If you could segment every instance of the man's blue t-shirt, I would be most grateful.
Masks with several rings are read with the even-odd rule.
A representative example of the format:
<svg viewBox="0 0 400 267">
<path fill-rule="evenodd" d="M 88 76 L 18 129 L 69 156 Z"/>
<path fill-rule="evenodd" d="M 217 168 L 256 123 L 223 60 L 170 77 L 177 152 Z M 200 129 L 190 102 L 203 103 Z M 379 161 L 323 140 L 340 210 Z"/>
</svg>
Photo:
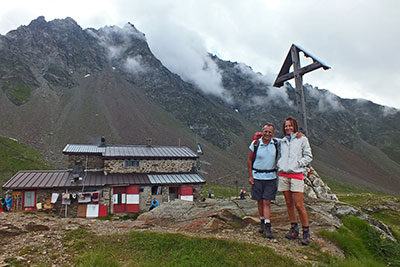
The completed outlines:
<svg viewBox="0 0 400 267">
<path fill-rule="evenodd" d="M 254 160 L 253 168 L 261 170 L 267 170 L 275 168 L 275 161 L 276 149 L 272 137 L 269 144 L 264 144 L 261 137 L 259 140 L 259 144 L 257 152 L 255 162 Z M 253 170 L 253 178 L 261 180 L 269 180 L 276 179 L 276 172 L 257 172 Z M 254 140 L 249 147 L 250 150 L 254 152 Z M 279 142 L 282 140 L 274 138 Z"/>
</svg>

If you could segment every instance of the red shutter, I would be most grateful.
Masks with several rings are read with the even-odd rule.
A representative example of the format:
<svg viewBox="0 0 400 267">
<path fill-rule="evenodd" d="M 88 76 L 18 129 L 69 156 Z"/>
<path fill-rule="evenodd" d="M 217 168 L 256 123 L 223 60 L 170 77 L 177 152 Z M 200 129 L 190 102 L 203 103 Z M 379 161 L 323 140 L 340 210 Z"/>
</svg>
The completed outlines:
<svg viewBox="0 0 400 267">
<path fill-rule="evenodd" d="M 99 217 L 106 217 L 107 215 L 107 206 L 105 205 L 99 205 Z"/>
<path fill-rule="evenodd" d="M 193 195 L 193 187 L 191 186 L 182 186 L 181 189 L 181 195 Z"/>
<path fill-rule="evenodd" d="M 138 213 L 139 211 L 139 186 L 128 186 L 126 189 L 127 196 L 126 201 L 126 211 L 130 213 Z"/>
<path fill-rule="evenodd" d="M 128 186 L 126 189 L 126 193 L 129 194 L 139 194 L 139 186 Z"/>
<path fill-rule="evenodd" d="M 180 195 L 180 199 L 183 200 L 189 201 L 193 201 L 193 187 L 191 186 L 182 186 L 180 190 L 181 194 Z"/>
</svg>

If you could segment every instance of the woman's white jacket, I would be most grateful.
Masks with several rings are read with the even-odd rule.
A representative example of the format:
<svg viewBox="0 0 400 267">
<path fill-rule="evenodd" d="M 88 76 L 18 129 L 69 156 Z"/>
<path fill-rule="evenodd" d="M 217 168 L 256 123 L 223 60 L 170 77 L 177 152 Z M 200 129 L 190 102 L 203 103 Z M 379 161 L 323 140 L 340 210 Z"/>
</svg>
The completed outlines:
<svg viewBox="0 0 400 267">
<path fill-rule="evenodd" d="M 280 156 L 277 164 L 279 172 L 292 173 L 303 173 L 306 167 L 311 163 L 312 159 L 312 154 L 308 139 L 304 136 L 296 139 L 297 132 L 291 135 L 290 142 L 287 137 L 282 138 L 280 145 Z"/>
</svg>

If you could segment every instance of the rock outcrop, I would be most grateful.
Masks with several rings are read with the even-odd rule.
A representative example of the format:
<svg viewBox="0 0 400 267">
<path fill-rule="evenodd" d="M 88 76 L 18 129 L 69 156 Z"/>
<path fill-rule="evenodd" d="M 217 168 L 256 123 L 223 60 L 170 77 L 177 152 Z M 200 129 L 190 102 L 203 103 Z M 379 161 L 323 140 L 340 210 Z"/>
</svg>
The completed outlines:
<svg viewBox="0 0 400 267">
<path fill-rule="evenodd" d="M 253 231 L 259 224 L 257 205 L 255 201 L 248 199 L 241 200 L 237 199 L 226 200 L 218 199 L 207 199 L 203 202 L 191 202 L 179 200 L 164 204 L 150 212 L 140 215 L 133 227 L 142 228 L 160 227 L 180 232 L 207 233 L 220 233 L 232 231 L 240 232 L 244 233 L 250 230 Z M 387 239 L 396 242 L 396 238 L 393 235 L 388 226 L 356 208 L 342 202 L 330 200 L 314 198 L 306 198 L 305 205 L 309 215 L 311 229 L 312 233 L 317 233 L 321 230 L 328 230 L 333 231 L 342 226 L 341 218 L 348 216 L 355 216 L 363 219 L 373 226 Z M 289 227 L 289 220 L 287 214 L 286 205 L 283 196 L 278 196 L 271 206 L 271 222 L 277 238 L 282 240 Z M 315 240 L 320 237 L 312 235 Z"/>
<path fill-rule="evenodd" d="M 310 167 L 306 168 L 305 179 L 305 188 L 304 193 L 305 191 L 305 196 L 314 199 L 323 199 L 327 200 L 338 201 L 338 199 L 336 195 L 331 192 L 331 190 L 327 184 L 323 182 L 323 181 L 319 175 L 315 170 L 314 168 Z"/>
</svg>

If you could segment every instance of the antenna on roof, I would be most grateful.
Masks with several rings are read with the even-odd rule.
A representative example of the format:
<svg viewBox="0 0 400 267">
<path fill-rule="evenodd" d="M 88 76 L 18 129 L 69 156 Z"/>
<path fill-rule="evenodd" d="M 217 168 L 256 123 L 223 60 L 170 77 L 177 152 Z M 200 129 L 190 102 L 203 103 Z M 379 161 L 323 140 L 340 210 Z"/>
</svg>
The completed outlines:
<svg viewBox="0 0 400 267">
<path fill-rule="evenodd" d="M 204 154 L 203 150 L 199 142 L 198 141 L 198 137 L 196 133 L 196 150 L 197 154 L 202 155 Z"/>
<path fill-rule="evenodd" d="M 146 145 L 147 147 L 151 147 L 152 145 L 152 138 L 146 138 Z"/>
<path fill-rule="evenodd" d="M 99 147 L 105 147 L 106 146 L 105 143 L 105 137 L 103 137 L 105 136 L 101 137 Z"/>
</svg>

